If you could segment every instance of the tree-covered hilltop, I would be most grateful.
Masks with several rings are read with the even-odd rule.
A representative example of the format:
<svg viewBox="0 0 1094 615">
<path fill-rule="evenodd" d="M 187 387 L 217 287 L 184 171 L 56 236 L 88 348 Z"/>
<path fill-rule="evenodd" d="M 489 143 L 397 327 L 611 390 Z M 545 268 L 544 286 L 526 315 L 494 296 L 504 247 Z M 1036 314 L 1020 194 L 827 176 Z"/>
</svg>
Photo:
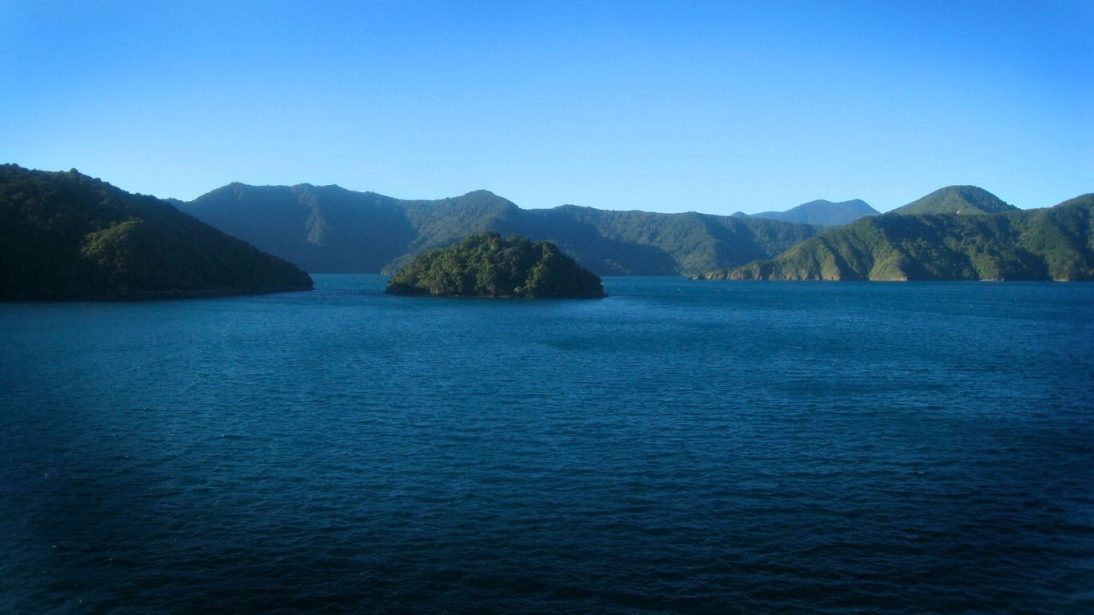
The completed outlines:
<svg viewBox="0 0 1094 615">
<path fill-rule="evenodd" d="M 1094 194 L 1088 194 L 1046 209 L 1006 211 L 992 214 L 902 215 L 893 213 L 864 219 L 807 240 L 771 260 L 754 262 L 741 267 L 707 273 L 702 279 L 829 280 L 868 280 L 889 281 L 924 280 L 1094 280 Z"/>
<path fill-rule="evenodd" d="M 41 172 L 10 165 L 0 165 L 0 300 L 80 300 L 194 297 L 312 289 L 311 277 L 296 267 L 217 230 L 153 197 L 131 194 L 77 172 Z"/>
<path fill-rule="evenodd" d="M 389 279 L 386 292 L 394 294 L 463 297 L 526 298 L 600 298 L 605 296 L 600 278 L 580 266 L 553 244 L 544 241 L 532 242 L 519 237 L 502 238 L 499 234 L 489 232 L 469 236 L 460 243 L 423 253 Z"/>
<path fill-rule="evenodd" d="M 909 215 L 951 214 L 968 215 L 988 214 L 1019 210 L 1018 208 L 1003 201 L 993 194 L 979 187 L 966 185 L 964 186 L 950 186 L 939 189 L 917 200 L 889 212 L 890 214 Z"/>
<path fill-rule="evenodd" d="M 609 211 L 566 205 L 550 209 L 522 209 L 508 200 L 484 190 L 440 200 L 401 200 L 369 192 L 355 192 L 335 186 L 300 185 L 259 187 L 233 183 L 180 206 L 182 210 L 230 234 L 314 272 L 385 272 L 397 270 L 423 251 L 450 244 L 469 234 L 488 231 L 553 242 L 584 266 L 601 275 L 666 275 L 693 274 L 774 256 L 794 244 L 817 233 L 816 227 L 759 219 L 748 219 L 692 213 L 668 214 L 633 211 Z"/>
</svg>

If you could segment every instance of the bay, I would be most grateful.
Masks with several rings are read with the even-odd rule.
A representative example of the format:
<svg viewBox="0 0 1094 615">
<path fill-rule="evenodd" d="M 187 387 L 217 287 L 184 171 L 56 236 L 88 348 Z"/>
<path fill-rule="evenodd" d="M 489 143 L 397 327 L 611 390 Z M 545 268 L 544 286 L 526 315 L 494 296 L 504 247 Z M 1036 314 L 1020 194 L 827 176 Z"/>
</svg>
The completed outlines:
<svg viewBox="0 0 1094 615">
<path fill-rule="evenodd" d="M 505 301 L 388 297 L 381 276 L 319 275 L 312 293 L 173 302 L 0 305 L 0 611 L 368 611 L 659 611 L 1083 612 L 1094 606 L 1094 285 L 1042 283 L 705 283 L 676 278 L 607 278 L 605 301 Z"/>
</svg>

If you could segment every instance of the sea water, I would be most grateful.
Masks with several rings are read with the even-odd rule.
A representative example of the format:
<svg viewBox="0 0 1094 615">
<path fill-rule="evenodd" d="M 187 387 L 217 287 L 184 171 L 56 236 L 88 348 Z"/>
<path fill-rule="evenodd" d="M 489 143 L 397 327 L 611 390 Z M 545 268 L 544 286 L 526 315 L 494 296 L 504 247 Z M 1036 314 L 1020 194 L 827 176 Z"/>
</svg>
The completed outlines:
<svg viewBox="0 0 1094 615">
<path fill-rule="evenodd" d="M 472 611 L 571 611 L 1077 612 L 1094 610 L 1094 285 L 1001 283 L 704 283 L 675 278 L 607 278 L 608 299 L 531 301 L 407 298 L 382 295 L 383 276 L 317 276 L 315 292 L 176 302 L 0 305 L 0 611 Z"/>
</svg>

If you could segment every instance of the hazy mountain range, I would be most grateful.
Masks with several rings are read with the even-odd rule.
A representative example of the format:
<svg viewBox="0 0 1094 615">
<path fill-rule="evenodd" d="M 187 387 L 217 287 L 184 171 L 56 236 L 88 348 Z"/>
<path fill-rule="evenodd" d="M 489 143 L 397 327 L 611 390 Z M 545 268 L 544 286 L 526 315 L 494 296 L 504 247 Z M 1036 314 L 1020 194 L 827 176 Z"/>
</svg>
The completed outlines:
<svg viewBox="0 0 1094 615">
<path fill-rule="evenodd" d="M 768 211 L 750 215 L 740 212 L 732 214 L 736 217 L 769 219 L 773 220 L 822 226 L 837 226 L 847 224 L 866 216 L 880 213 L 861 199 L 848 200 L 850 201 L 834 202 L 823 200 L 815 200 L 798 206 L 786 211 Z"/>
<path fill-rule="evenodd" d="M 947 186 L 881 216 L 860 200 L 837 203 L 816 200 L 783 213 L 792 219 L 834 222 L 842 217 L 856 220 L 844 226 L 823 226 L 766 219 L 756 216 L 719 216 L 695 213 L 663 214 L 634 211 L 608 211 L 570 205 L 540 210 L 525 210 L 487 190 L 435 201 L 406 201 L 371 193 L 352 192 L 335 186 L 254 187 L 235 183 L 180 205 L 183 210 L 313 272 L 392 272 L 422 250 L 448 245 L 474 232 L 489 231 L 553 242 L 599 275 L 693 275 L 707 279 L 930 280 L 953 279 L 1088 279 L 1093 242 L 1083 217 L 1085 196 L 1056 213 L 1023 212 L 978 186 Z"/>
<path fill-rule="evenodd" d="M 667 275 L 694 274 L 771 257 L 818 232 L 818 227 L 769 220 L 691 213 L 667 214 L 632 211 L 610 211 L 567 205 L 551 209 L 527 210 L 489 191 L 476 191 L 458 197 L 436 200 L 403 200 L 368 192 L 354 192 L 335 186 L 308 185 L 257 187 L 237 183 L 226 186 L 179 206 L 182 211 L 313 272 L 386 272 L 395 270 L 423 250 L 448 245 L 472 233 L 487 231 L 553 242 L 598 275 Z"/>
</svg>

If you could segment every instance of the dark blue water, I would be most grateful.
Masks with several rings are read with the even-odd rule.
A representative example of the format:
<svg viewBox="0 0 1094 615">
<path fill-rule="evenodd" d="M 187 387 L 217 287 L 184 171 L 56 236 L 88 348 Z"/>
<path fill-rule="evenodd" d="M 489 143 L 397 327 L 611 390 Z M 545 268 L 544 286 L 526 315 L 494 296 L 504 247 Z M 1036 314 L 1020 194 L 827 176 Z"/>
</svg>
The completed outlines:
<svg viewBox="0 0 1094 615">
<path fill-rule="evenodd" d="M 231 299 L 127 304 L 0 305 L 0 612 L 264 610 L 556 611 L 1087 612 L 1094 608 L 1094 284 L 917 284 L 703 283 L 677 279 L 608 279 L 604 301 L 487 301 L 399 298 L 382 295 L 379 276 L 317 276 L 317 292 Z"/>
</svg>

